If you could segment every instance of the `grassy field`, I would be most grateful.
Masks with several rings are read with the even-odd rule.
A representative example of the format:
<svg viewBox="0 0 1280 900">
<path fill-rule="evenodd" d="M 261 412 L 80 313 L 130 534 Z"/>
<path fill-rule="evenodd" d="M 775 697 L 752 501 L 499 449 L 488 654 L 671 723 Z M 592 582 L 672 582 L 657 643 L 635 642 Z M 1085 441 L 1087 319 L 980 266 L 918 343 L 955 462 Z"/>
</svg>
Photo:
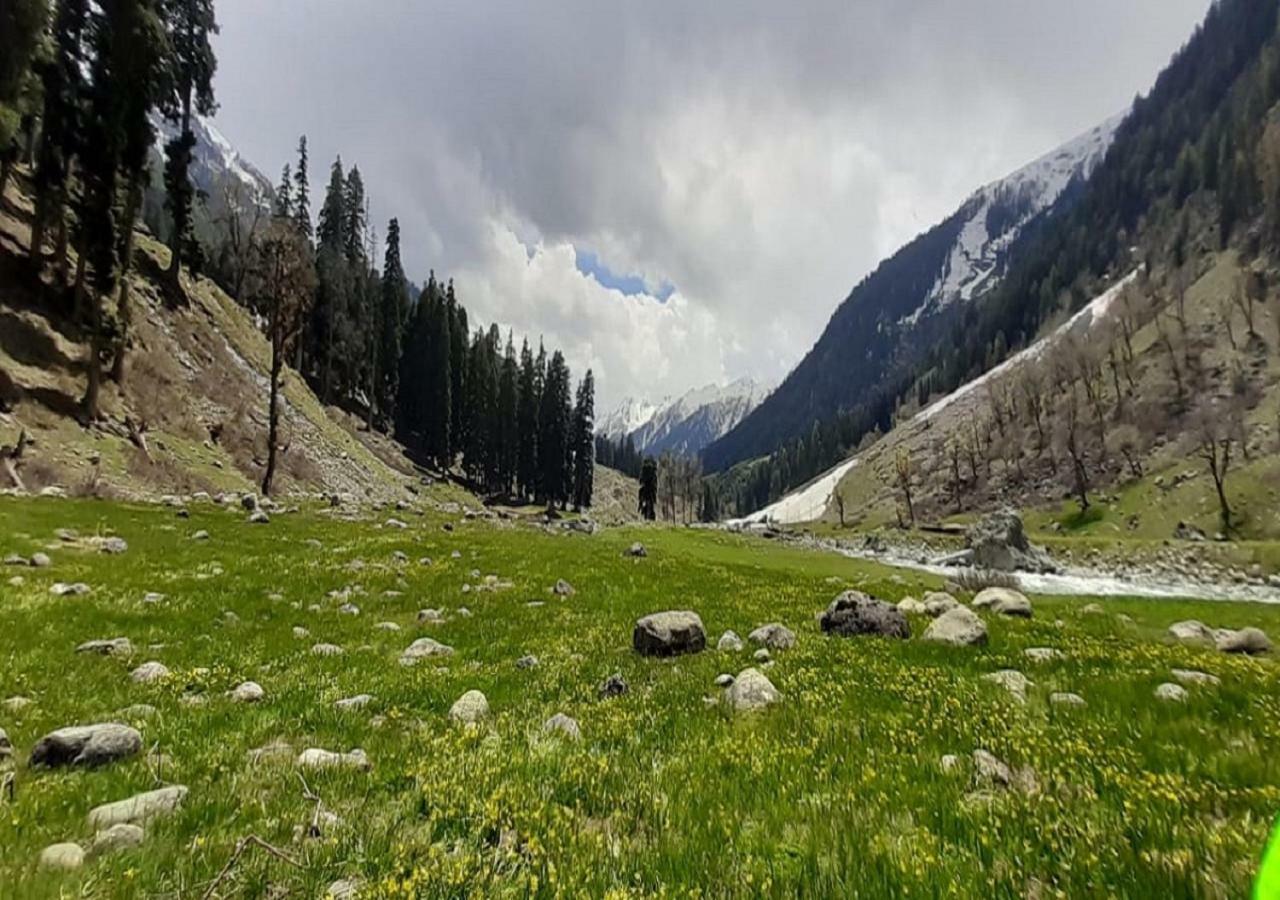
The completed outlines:
<svg viewBox="0 0 1280 900">
<path fill-rule="evenodd" d="M 466 522 L 438 513 L 395 513 L 409 528 L 335 521 L 315 510 L 249 526 L 242 511 L 193 504 L 189 520 L 168 509 L 75 500 L 0 500 L 0 555 L 48 552 L 53 566 L 0 572 L 0 699 L 22 694 L 35 702 L 16 713 L 0 705 L 0 723 L 15 746 L 13 796 L 0 796 L 0 895 L 18 897 L 201 897 L 248 834 L 277 846 L 288 859 L 247 848 L 214 889 L 219 897 L 319 897 L 336 878 L 360 878 L 370 896 L 1130 897 L 1244 897 L 1280 799 L 1280 670 L 1275 659 L 1237 658 L 1168 643 L 1163 629 L 1183 617 L 1280 633 L 1280 609 L 1224 603 L 1105 600 L 1103 615 L 1083 614 L 1084 599 L 1037 598 L 1032 621 L 990 621 L 991 643 L 981 650 L 822 635 L 813 616 L 847 586 L 893 600 L 937 586 L 929 577 L 710 531 L 641 529 L 553 535 L 510 523 Z M 719 702 L 714 677 L 751 666 L 752 649 L 651 661 L 630 651 L 631 626 L 640 614 L 669 608 L 697 610 L 710 638 L 780 620 L 799 636 L 765 671 L 784 699 L 761 713 L 733 715 Z M 165 782 L 191 789 L 175 815 L 151 821 L 141 848 L 94 857 L 70 874 L 37 870 L 40 849 L 59 841 L 91 842 L 87 811 Z M 62 725 L 115 720 L 137 703 L 154 706 L 154 716 L 133 718 L 149 753 L 96 770 L 29 770 L 26 757 L 38 737 Z M 246 754 L 271 742 L 367 753 L 371 770 L 300 774 L 292 760 L 251 763 Z M 969 756 L 981 747 L 1035 778 L 1020 789 L 980 789 Z M 1159 704 L 1152 692 L 1177 666 L 1215 673 L 1221 685 L 1192 687 L 1186 704 Z M 469 688 L 485 692 L 493 714 L 479 729 L 450 725 L 446 711 Z M 427 634 L 455 648 L 454 656 L 405 668 L 396 659 L 413 639 Z M 129 550 L 113 556 L 58 541 L 55 529 L 125 537 Z M 981 675 L 1016 667 L 1034 681 L 1024 706 Z M 135 644 L 130 660 L 74 653 L 81 641 L 123 636 Z M 559 711 L 579 720 L 581 741 L 544 735 L 541 723 Z M 134 685 L 128 671 L 153 658 L 173 671 L 158 684 Z M 235 703 L 224 694 L 245 679 L 263 685 L 261 703 Z M 629 694 L 600 700 L 597 685 L 617 671 L 631 684 Z M 1057 647 L 1065 658 L 1036 665 L 1022 654 L 1031 646 Z M 363 692 L 376 698 L 365 710 L 339 711 L 333 702 Z M 53 581 L 89 583 L 89 595 L 53 597 Z M 1076 691 L 1088 707 L 1049 706 L 1051 691 Z M 415 615 L 426 606 L 443 610 L 445 623 L 420 627 Z M 489 574 L 512 586 L 462 593 Z M 343 656 L 312 656 L 315 642 L 341 644 Z M 650 549 L 646 560 L 621 555 L 638 538 Z M 564 599 L 549 590 L 562 577 L 577 589 Z M 944 773 L 942 755 L 958 754 L 960 767 Z M 516 668 L 523 655 L 537 655 L 537 667 Z"/>
</svg>

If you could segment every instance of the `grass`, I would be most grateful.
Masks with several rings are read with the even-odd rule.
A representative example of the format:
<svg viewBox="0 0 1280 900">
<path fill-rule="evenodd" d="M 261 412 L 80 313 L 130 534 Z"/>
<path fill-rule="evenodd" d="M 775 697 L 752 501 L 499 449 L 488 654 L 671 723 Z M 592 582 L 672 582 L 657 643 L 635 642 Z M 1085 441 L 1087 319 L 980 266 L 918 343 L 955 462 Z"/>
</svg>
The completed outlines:
<svg viewBox="0 0 1280 900">
<path fill-rule="evenodd" d="M 1280 632 L 1280 609 L 1223 602 L 1106 600 L 1103 615 L 1082 614 L 1083 599 L 1037 598 L 1033 621 L 990 621 L 990 646 L 972 650 L 821 635 L 813 615 L 848 586 L 893 600 L 939 586 L 935 578 L 702 529 L 616 529 L 590 537 L 452 517 L 398 513 L 408 530 L 336 521 L 315 510 L 248 526 L 242 513 L 196 503 L 185 521 L 166 509 L 78 500 L 0 500 L 0 554 L 50 552 L 50 569 L 5 569 L 0 596 L 0 698 L 22 693 L 37 701 L 20 713 L 0 712 L 17 754 L 14 802 L 0 799 L 0 894 L 27 897 L 200 896 L 247 834 L 281 847 L 299 866 L 249 849 L 218 888 L 222 897 L 320 896 L 335 878 L 362 877 L 370 894 L 398 896 L 1147 897 L 1243 897 L 1280 801 L 1280 680 L 1275 659 L 1239 659 L 1166 642 L 1164 628 L 1181 618 Z M 179 813 L 151 824 L 143 848 L 91 859 L 73 874 L 37 872 L 39 850 L 55 841 L 89 841 L 88 809 L 156 786 L 156 773 L 141 757 L 93 771 L 29 771 L 25 758 L 39 736 L 62 725 L 108 720 L 143 702 L 158 714 L 134 723 L 167 760 L 158 777 L 192 789 Z M 702 698 L 718 696 L 714 676 L 751 666 L 751 650 L 649 661 L 628 649 L 635 617 L 668 607 L 698 610 L 713 644 L 721 632 L 781 620 L 799 636 L 766 672 L 785 698 L 766 712 L 738 717 Z M 307 785 L 343 822 L 295 841 L 316 811 L 291 763 L 250 765 L 246 752 L 281 738 L 296 748 L 365 749 L 372 771 L 306 774 Z M 975 794 L 968 757 L 978 747 L 1037 774 L 1038 791 Z M 1193 687 L 1186 705 L 1160 706 L 1151 694 L 1175 666 L 1216 673 L 1220 687 Z M 486 693 L 494 715 L 484 728 L 449 726 L 449 705 L 472 687 Z M 55 528 L 125 536 L 129 551 L 112 557 L 58 543 Z M 397 654 L 424 633 L 457 648 L 445 662 L 401 668 Z M 131 661 L 74 654 L 82 640 L 128 635 L 137 649 Z M 979 676 L 1011 666 L 1034 680 L 1025 707 Z M 579 743 L 543 736 L 541 722 L 560 710 L 581 722 Z M 129 668 L 155 658 L 174 672 L 157 685 L 131 684 Z M 250 678 L 266 689 L 263 703 L 237 706 L 223 692 Z M 473 570 L 512 581 L 506 591 L 461 593 Z M 598 700 L 595 687 L 616 670 L 631 684 L 623 698 Z M 1049 692 L 1077 691 L 1089 704 L 1077 710 L 1048 706 Z M 362 692 L 377 699 L 363 712 L 338 712 L 332 702 Z M 1066 658 L 1034 665 L 1021 652 L 1030 646 L 1056 646 Z M 53 598 L 52 581 L 87 581 L 88 596 Z M 342 616 L 329 592 L 351 586 L 359 616 Z M 312 657 L 308 647 L 323 640 L 345 646 L 343 657 Z M 447 623 L 419 628 L 417 609 L 443 608 Z M 637 538 L 650 548 L 646 560 L 624 559 L 621 551 Z M 938 759 L 948 752 L 962 757 L 960 771 L 944 775 Z M 560 577 L 577 591 L 563 600 L 547 590 Z M 541 665 L 519 671 L 514 660 L 531 652 Z M 141 602 L 148 590 L 168 595 L 160 605 Z M 208 696 L 204 706 L 181 702 L 191 692 Z"/>
</svg>

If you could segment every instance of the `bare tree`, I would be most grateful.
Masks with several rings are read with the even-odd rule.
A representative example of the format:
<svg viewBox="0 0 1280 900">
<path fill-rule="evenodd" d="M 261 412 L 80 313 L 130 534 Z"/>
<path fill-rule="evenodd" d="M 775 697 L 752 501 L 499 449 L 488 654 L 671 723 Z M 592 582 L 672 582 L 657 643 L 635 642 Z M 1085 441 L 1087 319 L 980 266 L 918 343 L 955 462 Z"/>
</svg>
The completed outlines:
<svg viewBox="0 0 1280 900">
<path fill-rule="evenodd" d="M 1040 375 L 1033 365 L 1023 365 L 1020 370 L 1018 379 L 1019 387 L 1023 396 L 1024 405 L 1035 429 L 1037 456 L 1042 454 L 1046 445 L 1043 396 L 1043 383 Z"/>
<path fill-rule="evenodd" d="M 1062 399 L 1061 412 L 1056 421 L 1057 431 L 1057 443 L 1061 445 L 1071 463 L 1071 484 L 1080 506 L 1081 512 L 1085 512 L 1090 508 L 1088 471 L 1084 452 L 1080 439 L 1080 404 L 1076 385 L 1072 381 Z"/>
<path fill-rule="evenodd" d="M 222 231 L 218 252 L 218 264 L 230 292 L 237 301 L 244 302 L 244 284 L 254 266 L 253 255 L 257 246 L 257 237 L 262 225 L 266 200 L 258 188 L 250 188 L 239 179 L 228 179 L 222 184 L 221 209 L 215 219 Z"/>
<path fill-rule="evenodd" d="M 1262 274 L 1255 270 L 1249 269 L 1236 280 L 1235 289 L 1233 297 L 1236 305 L 1245 319 L 1248 337 L 1252 340 L 1260 337 L 1255 327 L 1255 303 L 1265 298 L 1265 286 Z"/>
<path fill-rule="evenodd" d="M 916 521 L 913 500 L 913 475 L 910 451 L 904 447 L 897 451 L 894 462 L 896 483 L 902 494 L 907 512 L 910 525 L 914 527 Z"/>
<path fill-rule="evenodd" d="M 268 459 L 262 486 L 262 493 L 269 496 L 275 471 L 279 436 L 279 398 L 281 375 L 286 355 L 299 334 L 316 288 L 316 276 L 310 245 L 290 219 L 274 218 L 262 236 L 255 256 L 252 297 L 255 308 L 268 318 L 268 334 L 271 350 L 268 426 Z"/>
<path fill-rule="evenodd" d="M 1234 421 L 1237 416 L 1230 403 L 1222 398 L 1210 396 L 1197 406 L 1190 417 L 1188 434 L 1195 455 L 1205 462 L 1214 483 L 1219 505 L 1220 519 L 1224 533 L 1229 533 L 1232 527 L 1232 513 L 1225 490 L 1225 484 L 1239 430 Z"/>
<path fill-rule="evenodd" d="M 1132 475 L 1139 478 L 1143 475 L 1141 459 L 1145 444 L 1142 434 L 1136 426 L 1131 423 L 1126 422 L 1113 429 L 1110 435 L 1110 440 L 1114 449 L 1124 460 Z"/>
</svg>

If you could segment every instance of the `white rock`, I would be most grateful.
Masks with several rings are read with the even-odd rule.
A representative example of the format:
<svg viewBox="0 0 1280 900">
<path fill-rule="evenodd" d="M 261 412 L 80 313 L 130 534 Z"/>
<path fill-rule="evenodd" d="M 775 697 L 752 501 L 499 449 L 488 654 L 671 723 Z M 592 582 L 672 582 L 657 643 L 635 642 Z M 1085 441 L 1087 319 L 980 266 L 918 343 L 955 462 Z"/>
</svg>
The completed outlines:
<svg viewBox="0 0 1280 900">
<path fill-rule="evenodd" d="M 782 700 L 781 694 L 767 677 L 756 668 L 748 668 L 739 673 L 725 692 L 725 700 L 735 711 L 744 712 L 759 710 Z"/>
<path fill-rule="evenodd" d="M 136 683 L 151 683 L 168 677 L 171 673 L 167 666 L 157 661 L 149 661 L 135 668 L 130 674 L 131 680 Z"/>
<path fill-rule="evenodd" d="M 78 869 L 83 865 L 85 858 L 84 850 L 77 844 L 67 842 L 50 845 L 42 850 L 39 859 L 39 867 L 44 870 L 67 871 Z"/>
<path fill-rule="evenodd" d="M 1033 647 L 1024 649 L 1024 655 L 1030 660 L 1037 663 L 1045 663 L 1057 660 L 1063 658 L 1062 652 L 1054 648 L 1042 647 Z"/>
<path fill-rule="evenodd" d="M 431 638 L 421 638 L 416 640 L 401 653 L 399 660 L 401 665 L 412 666 L 422 659 L 452 655 L 454 651 L 452 647 L 443 644 Z"/>
<path fill-rule="evenodd" d="M 475 724 L 488 717 L 489 713 L 489 707 L 487 699 L 483 693 L 474 689 L 466 692 L 453 704 L 448 713 L 449 719 L 455 723 L 466 724 Z"/>
<path fill-rule="evenodd" d="M 1027 688 L 1033 684 L 1020 672 L 1016 670 L 1006 669 L 982 676 L 983 680 L 997 684 L 1006 689 L 1015 700 L 1020 703 L 1025 703 Z"/>
<path fill-rule="evenodd" d="M 130 823 L 120 822 L 98 832 L 93 839 L 91 850 L 94 854 L 99 855 L 134 848 L 142 844 L 145 838 L 145 832 L 140 826 Z"/>
<path fill-rule="evenodd" d="M 260 701 L 265 697 L 265 692 L 261 686 L 257 683 L 252 681 L 247 681 L 240 684 L 235 688 L 229 692 L 229 697 L 236 702 L 249 703 L 255 703 Z"/>
<path fill-rule="evenodd" d="M 717 650 L 727 652 L 739 652 L 744 648 L 744 644 L 735 632 L 728 630 L 720 638 L 717 644 Z"/>
<path fill-rule="evenodd" d="M 1197 670 L 1174 669 L 1170 672 L 1175 680 L 1185 685 L 1208 686 L 1215 686 L 1221 683 L 1217 676 Z"/>
<path fill-rule="evenodd" d="M 176 810 L 183 802 L 188 793 L 188 787 L 181 785 L 175 785 L 138 794 L 124 800 L 99 806 L 90 811 L 87 820 L 90 827 L 99 830 L 104 830 L 118 823 L 143 823 L 152 819 L 170 814 Z"/>
<path fill-rule="evenodd" d="M 348 768 L 366 771 L 371 768 L 371 764 L 363 750 L 358 748 L 345 753 L 330 751 L 319 748 L 308 748 L 299 755 L 297 763 L 300 767 L 314 769 Z"/>
<path fill-rule="evenodd" d="M 334 704 L 337 709 L 345 711 L 356 710 L 364 708 L 374 700 L 373 696 L 368 694 L 359 694 L 354 696 L 338 700 Z"/>
<path fill-rule="evenodd" d="M 1086 701 L 1078 694 L 1070 692 L 1054 692 L 1049 695 L 1049 701 L 1051 705 L 1056 705 L 1080 707 L 1086 706 Z"/>
<path fill-rule="evenodd" d="M 1188 697 L 1187 691 L 1180 685 L 1173 683 L 1168 682 L 1160 684 L 1154 692 L 1155 699 L 1165 702 L 1174 702 L 1178 703 L 1185 702 Z"/>
<path fill-rule="evenodd" d="M 557 713 L 548 719 L 543 725 L 543 731 L 547 733 L 559 732 L 571 740 L 578 740 L 581 736 L 577 721 L 563 713 Z"/>
</svg>

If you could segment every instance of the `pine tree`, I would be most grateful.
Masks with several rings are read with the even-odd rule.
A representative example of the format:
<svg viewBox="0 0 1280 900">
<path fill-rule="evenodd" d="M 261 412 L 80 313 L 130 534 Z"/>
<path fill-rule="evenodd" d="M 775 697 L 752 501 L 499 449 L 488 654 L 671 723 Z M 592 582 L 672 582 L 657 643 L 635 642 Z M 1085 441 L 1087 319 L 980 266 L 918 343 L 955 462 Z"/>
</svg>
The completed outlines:
<svg viewBox="0 0 1280 900">
<path fill-rule="evenodd" d="M 55 218 L 65 228 L 64 208 L 68 199 L 68 179 L 72 163 L 79 151 L 82 131 L 81 115 L 87 90 L 85 33 L 89 18 L 89 0 L 60 0 L 53 24 L 52 35 L 54 47 L 51 58 L 43 64 L 41 72 L 43 106 L 40 144 L 35 175 L 35 206 L 29 255 L 34 269 L 38 274 L 42 266 L 45 231 Z"/>
<path fill-rule="evenodd" d="M 286 163 L 283 167 L 280 184 L 275 188 L 273 215 L 277 218 L 291 218 L 293 208 L 292 193 L 292 178 L 290 165 Z"/>
<path fill-rule="evenodd" d="M 556 504 L 567 505 L 571 487 L 570 467 L 572 410 L 571 401 L 570 376 L 562 354 L 556 350 L 547 366 L 540 415 L 539 466 L 543 498 L 549 507 Z"/>
<path fill-rule="evenodd" d="M 536 461 L 534 466 L 535 480 L 532 491 L 535 502 L 546 502 L 542 445 L 546 405 L 547 354 L 541 338 L 538 351 L 534 363 L 534 380 L 533 394 L 537 399 L 537 437 L 535 442 L 537 449 Z"/>
<path fill-rule="evenodd" d="M 594 379 L 592 371 L 588 369 L 578 389 L 574 413 L 573 464 L 573 505 L 579 510 L 592 506 L 594 462 Z"/>
<path fill-rule="evenodd" d="M 393 217 L 388 225 L 380 294 L 380 309 L 378 318 L 379 340 L 374 366 L 374 382 L 378 406 L 384 417 L 396 408 L 399 385 L 399 365 L 408 317 L 407 287 L 400 254 L 400 232 L 398 220 Z"/>
<path fill-rule="evenodd" d="M 177 92 L 176 108 L 168 110 L 169 118 L 180 124 L 179 133 L 166 146 L 165 180 L 167 192 L 167 207 L 172 218 L 173 232 L 170 239 L 171 258 L 168 274 L 174 294 L 179 292 L 179 275 L 182 260 L 199 264 L 199 246 L 192 233 L 192 207 L 195 193 L 189 179 L 189 170 L 196 141 L 191 125 L 193 111 L 210 116 L 216 109 L 212 84 L 216 61 L 209 38 L 218 31 L 212 0 L 164 0 L 171 52 L 172 82 Z"/>
<path fill-rule="evenodd" d="M 429 374 L 426 383 L 427 394 L 426 413 L 428 418 L 425 427 L 429 437 L 429 452 L 439 471 L 447 473 L 453 463 L 457 442 L 451 427 L 453 369 L 466 365 L 466 356 L 454 357 L 451 351 L 453 344 L 452 330 L 454 326 L 448 306 L 432 273 L 428 287 L 430 298 L 430 341 L 428 347 Z"/>
<path fill-rule="evenodd" d="M 308 242 L 314 237 L 310 214 L 309 173 L 309 162 L 307 136 L 302 134 L 299 139 L 297 150 L 298 159 L 296 169 L 293 176 L 292 215 L 300 232 Z"/>
<path fill-rule="evenodd" d="M 517 489 L 520 496 L 525 499 L 531 498 L 537 493 L 537 466 L 538 412 L 540 398 L 533 355 L 526 340 L 522 343 L 518 388 L 517 428 L 519 439 L 517 459 Z"/>
<path fill-rule="evenodd" d="M 0 7 L 0 197 L 4 192 L 12 167 L 21 152 L 19 137 L 25 121 L 29 122 L 34 110 L 37 80 L 32 66 L 49 13 L 45 0 L 7 0 Z"/>
<path fill-rule="evenodd" d="M 499 425 L 500 452 L 498 469 L 499 483 L 495 489 L 504 495 L 509 495 L 515 482 L 519 461 L 520 442 L 519 419 L 519 389 L 520 373 L 512 338 L 509 332 L 502 361 L 499 383 L 497 417 Z"/>
<path fill-rule="evenodd" d="M 340 156 L 331 166 L 330 178 L 320 212 L 317 233 L 316 265 L 318 281 L 316 306 L 310 320 L 310 358 L 319 363 L 320 395 L 322 402 L 329 404 L 332 399 L 334 361 L 339 350 L 350 287 L 349 272 L 346 257 L 346 228 L 349 222 L 346 207 L 346 181 Z"/>
<path fill-rule="evenodd" d="M 469 325 L 466 311 L 457 301 L 451 279 L 445 291 L 445 300 L 449 314 L 451 342 L 447 354 L 452 362 L 451 370 L 450 395 L 452 402 L 450 409 L 450 429 L 453 447 L 461 450 L 466 447 L 469 436 L 470 414 L 467 408 L 467 391 L 466 380 L 468 373 L 467 359 L 468 355 Z"/>
</svg>

